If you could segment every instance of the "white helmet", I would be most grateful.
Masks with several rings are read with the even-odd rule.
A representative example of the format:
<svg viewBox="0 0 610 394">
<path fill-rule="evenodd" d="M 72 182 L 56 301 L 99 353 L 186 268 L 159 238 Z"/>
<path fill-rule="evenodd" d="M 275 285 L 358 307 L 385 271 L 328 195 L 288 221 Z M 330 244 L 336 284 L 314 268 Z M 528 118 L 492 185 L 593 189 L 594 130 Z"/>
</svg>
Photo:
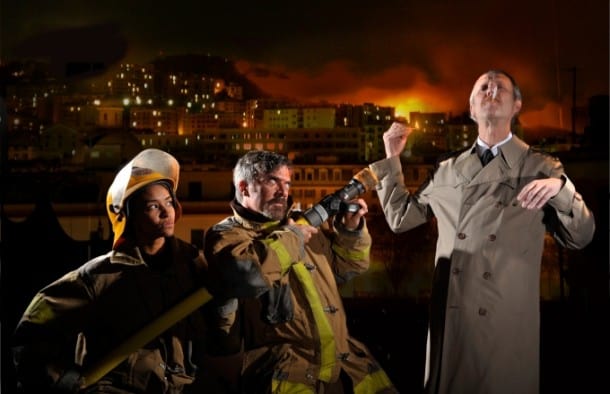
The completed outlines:
<svg viewBox="0 0 610 394">
<path fill-rule="evenodd" d="M 159 149 L 147 149 L 142 151 L 138 154 L 118 172 L 108 190 L 106 202 L 107 212 L 112 225 L 114 235 L 113 248 L 115 248 L 123 235 L 126 224 L 126 201 L 134 192 L 154 182 L 161 181 L 165 181 L 169 183 L 172 189 L 176 211 L 176 221 L 179 217 L 181 212 L 180 206 L 175 198 L 175 196 L 178 185 L 180 167 L 178 161 L 171 155 Z"/>
</svg>

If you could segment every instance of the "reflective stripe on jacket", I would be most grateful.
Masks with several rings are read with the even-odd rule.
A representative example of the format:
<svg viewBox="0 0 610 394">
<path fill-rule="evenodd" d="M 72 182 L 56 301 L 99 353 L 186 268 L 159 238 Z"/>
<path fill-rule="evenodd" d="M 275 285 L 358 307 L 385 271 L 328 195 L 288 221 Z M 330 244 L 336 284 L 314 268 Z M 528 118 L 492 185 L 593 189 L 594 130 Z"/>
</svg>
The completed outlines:
<svg viewBox="0 0 610 394">
<path fill-rule="evenodd" d="M 364 345 L 349 336 L 344 308 L 338 285 L 368 270 L 371 239 L 365 224 L 357 231 L 346 231 L 337 220 L 332 226 L 325 224 L 305 245 L 298 230 L 253 214 L 233 202 L 234 216 L 227 218 L 209 230 L 206 236 L 206 256 L 209 264 L 213 294 L 217 292 L 226 297 L 241 297 L 239 309 L 245 351 L 242 372 L 243 392 L 271 392 L 276 393 L 315 392 L 318 382 L 337 382 L 341 369 L 350 376 L 358 392 L 374 393 L 394 390 L 392 384 Z"/>
<path fill-rule="evenodd" d="M 68 370 L 78 368 L 86 369 L 168 309 L 203 285 L 205 261 L 196 248 L 176 238 L 169 238 L 170 252 L 166 259 L 170 264 L 164 267 L 151 268 L 144 263 L 138 249 L 121 249 L 96 258 L 45 287 L 33 299 L 16 328 L 14 339 L 18 380 L 30 392 L 45 392 Z M 107 385 L 130 392 L 165 393 L 179 393 L 184 385 L 193 382 L 196 367 L 190 363 L 190 343 L 203 339 L 205 329 L 202 315 L 193 313 L 142 348 L 136 351 L 92 387 Z"/>
</svg>

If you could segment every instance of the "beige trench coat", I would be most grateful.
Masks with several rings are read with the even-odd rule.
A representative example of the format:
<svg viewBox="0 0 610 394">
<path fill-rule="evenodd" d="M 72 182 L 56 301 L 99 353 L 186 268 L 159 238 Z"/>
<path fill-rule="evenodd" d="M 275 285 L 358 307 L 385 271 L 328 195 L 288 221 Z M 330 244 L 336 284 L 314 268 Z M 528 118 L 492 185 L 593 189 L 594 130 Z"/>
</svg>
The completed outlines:
<svg viewBox="0 0 610 394">
<path fill-rule="evenodd" d="M 564 173 L 560 162 L 546 154 L 532 150 L 524 141 L 514 137 L 500 148 L 501 154 L 483 169 L 474 147 L 440 162 L 428 181 L 413 195 L 405 188 L 399 158 L 385 159 L 370 165 L 381 181 L 376 189 L 388 223 L 395 233 L 407 231 L 436 216 L 439 233 L 436 252 L 431 304 L 426 372 L 427 389 L 433 393 L 497 394 L 502 393 L 539 393 L 539 288 L 541 261 L 545 232 L 550 231 L 559 242 L 569 248 L 582 248 L 591 241 L 595 228 L 593 216 L 571 182 Z M 532 180 L 546 177 L 562 177 L 565 183 L 559 193 L 549 201 L 543 210 L 525 210 L 516 200 L 519 191 Z"/>
</svg>

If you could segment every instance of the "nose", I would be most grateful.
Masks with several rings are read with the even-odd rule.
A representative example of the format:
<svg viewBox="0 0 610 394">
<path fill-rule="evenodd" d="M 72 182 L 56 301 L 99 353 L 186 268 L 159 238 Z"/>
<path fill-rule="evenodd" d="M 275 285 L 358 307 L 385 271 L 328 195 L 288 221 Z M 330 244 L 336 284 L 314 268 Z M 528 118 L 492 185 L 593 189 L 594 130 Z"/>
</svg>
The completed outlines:
<svg viewBox="0 0 610 394">
<path fill-rule="evenodd" d="M 289 183 L 279 182 L 278 181 L 277 186 L 276 195 L 287 196 L 289 192 L 290 185 Z"/>
<path fill-rule="evenodd" d="M 498 87 L 496 83 L 492 81 L 489 81 L 488 86 L 486 93 L 487 96 L 492 98 L 494 100 L 497 94 Z"/>
</svg>

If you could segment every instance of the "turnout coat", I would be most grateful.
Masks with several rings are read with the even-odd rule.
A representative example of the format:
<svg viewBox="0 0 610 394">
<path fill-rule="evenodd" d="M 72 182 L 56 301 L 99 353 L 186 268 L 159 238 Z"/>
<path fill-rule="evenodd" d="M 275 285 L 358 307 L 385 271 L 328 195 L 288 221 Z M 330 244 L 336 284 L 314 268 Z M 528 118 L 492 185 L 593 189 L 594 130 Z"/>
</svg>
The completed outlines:
<svg viewBox="0 0 610 394">
<path fill-rule="evenodd" d="M 349 335 L 345 311 L 338 286 L 368 269 L 371 238 L 363 219 L 357 231 L 346 230 L 338 219 L 332 227 L 326 223 L 305 245 L 301 232 L 295 227 L 271 220 L 232 201 L 234 214 L 212 227 L 206 235 L 206 257 L 209 263 L 211 292 L 217 297 L 241 297 L 238 309 L 231 308 L 231 301 L 219 310 L 231 325 L 231 336 L 237 336 L 243 344 L 243 356 L 240 393 L 318 393 L 320 382 L 337 383 L 341 370 L 351 379 L 356 394 L 397 393 L 388 377 L 364 344 Z M 237 342 L 237 349 L 229 349 L 232 342 L 228 340 L 227 351 L 237 351 L 242 343 Z M 233 321 L 233 315 L 237 310 L 237 318 Z"/>
<path fill-rule="evenodd" d="M 145 327 L 164 312 L 205 284 L 206 263 L 201 253 L 193 246 L 175 237 L 169 237 L 163 265 L 151 266 L 145 262 L 139 249 L 126 243 L 107 253 L 91 260 L 45 287 L 37 293 L 22 317 L 14 333 L 14 357 L 18 380 L 23 393 L 68 392 L 79 377 L 79 372 L 87 370 L 101 361 L 133 335 Z M 203 313 L 197 312 L 180 321 L 141 348 L 135 350 L 122 361 L 115 355 L 113 359 L 121 362 L 104 376 L 86 388 L 92 392 L 171 394 L 182 393 L 185 386 L 194 382 L 197 366 L 191 363 L 198 360 L 191 350 L 205 339 L 205 322 Z"/>
<path fill-rule="evenodd" d="M 405 188 L 400 159 L 396 157 L 372 163 L 371 168 L 379 178 L 377 193 L 389 225 L 395 233 L 409 230 L 435 217 L 438 225 L 438 234 L 432 292 L 426 364 L 426 386 L 430 393 L 498 394 L 503 393 L 539 393 L 539 289 L 541 261 L 545 234 L 548 230 L 566 248 L 582 248 L 591 241 L 595 227 L 593 216 L 570 180 L 566 175 L 560 162 L 548 155 L 534 150 L 514 135 L 508 142 L 499 147 L 500 154 L 483 168 L 476 152 L 476 145 L 439 162 L 430 178 L 413 195 Z M 549 201 L 543 209 L 529 210 L 522 208 L 516 198 L 521 189 L 532 180 L 549 177 L 563 178 L 564 185 L 556 196 Z"/>
</svg>

